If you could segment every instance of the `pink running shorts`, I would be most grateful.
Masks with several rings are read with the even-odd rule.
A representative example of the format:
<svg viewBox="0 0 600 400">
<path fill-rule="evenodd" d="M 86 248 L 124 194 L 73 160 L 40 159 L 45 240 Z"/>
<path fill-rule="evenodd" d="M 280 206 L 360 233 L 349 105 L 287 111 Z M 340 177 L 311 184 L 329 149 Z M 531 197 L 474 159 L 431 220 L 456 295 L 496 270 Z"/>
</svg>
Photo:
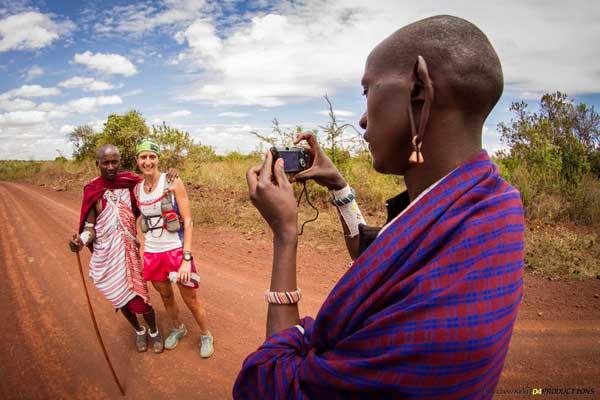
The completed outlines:
<svg viewBox="0 0 600 400">
<path fill-rule="evenodd" d="M 169 251 L 158 253 L 152 253 L 144 252 L 143 262 L 144 278 L 147 281 L 169 281 L 169 272 L 178 272 L 179 269 L 183 260 L 183 248 L 178 248 Z M 197 271 L 193 259 L 191 262 L 191 271 L 197 273 Z M 191 280 L 190 282 L 194 288 L 198 288 L 199 286 L 197 282 Z"/>
</svg>

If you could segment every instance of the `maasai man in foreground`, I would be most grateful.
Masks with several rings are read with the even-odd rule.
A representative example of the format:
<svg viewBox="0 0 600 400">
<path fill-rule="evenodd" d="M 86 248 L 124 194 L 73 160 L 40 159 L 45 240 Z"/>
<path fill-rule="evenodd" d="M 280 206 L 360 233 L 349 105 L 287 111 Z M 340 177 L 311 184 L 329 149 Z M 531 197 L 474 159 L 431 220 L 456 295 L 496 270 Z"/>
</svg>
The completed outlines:
<svg viewBox="0 0 600 400">
<path fill-rule="evenodd" d="M 492 398 L 502 370 L 522 294 L 524 218 L 519 193 L 505 182 L 481 145 L 482 125 L 504 90 L 500 61 L 485 35 L 471 23 L 452 16 L 437 16 L 409 24 L 386 39 L 369 54 L 362 80 L 368 108 L 360 120 L 377 172 L 404 176 L 407 190 L 388 202 L 388 222 L 380 231 L 365 226 L 354 193 L 309 133 L 298 136 L 297 141 L 307 140 L 314 158 L 311 168 L 297 175 L 294 180 L 312 179 L 329 188 L 342 220 L 353 263 L 328 296 L 316 317 L 300 319 L 297 303 L 301 295 L 296 282 L 297 210 L 292 188 L 284 172 L 282 159 L 275 163 L 273 184 L 271 171 L 272 157 L 268 152 L 264 164 L 251 169 L 247 175 L 251 200 L 271 227 L 275 239 L 270 291 L 265 296 L 268 303 L 267 341 L 245 360 L 232 392 L 235 399 L 392 399 L 421 398 L 425 399 Z"/>
<path fill-rule="evenodd" d="M 102 175 L 85 184 L 80 217 L 79 235 L 74 235 L 70 245 L 72 251 L 80 251 L 83 246 L 88 246 L 93 253 L 89 264 L 89 274 L 96 286 L 116 310 L 120 310 L 124 316 L 135 329 L 136 347 L 139 352 L 147 351 L 147 342 L 149 334 L 154 353 L 161 353 L 163 349 L 163 340 L 156 324 L 155 312 L 148 302 L 149 298 L 139 251 L 139 244 L 136 237 L 136 221 L 139 211 L 134 200 L 133 189 L 142 179 L 134 173 L 119 171 L 121 163 L 119 149 L 112 145 L 104 145 L 97 150 L 96 163 Z M 149 331 L 137 321 L 140 313 L 149 327 Z"/>
</svg>

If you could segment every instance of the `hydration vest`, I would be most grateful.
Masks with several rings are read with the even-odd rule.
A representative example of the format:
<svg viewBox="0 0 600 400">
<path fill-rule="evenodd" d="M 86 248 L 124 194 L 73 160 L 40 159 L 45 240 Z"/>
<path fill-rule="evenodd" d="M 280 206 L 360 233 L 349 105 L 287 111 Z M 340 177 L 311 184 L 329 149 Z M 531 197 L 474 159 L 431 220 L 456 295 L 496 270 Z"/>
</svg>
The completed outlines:
<svg viewBox="0 0 600 400">
<path fill-rule="evenodd" d="M 138 208 L 141 212 L 141 206 L 147 206 L 152 205 L 160 201 L 161 205 L 161 214 L 153 215 L 145 215 L 141 213 L 141 229 L 143 233 L 150 231 L 161 230 L 165 229 L 169 232 L 175 233 L 179 233 L 180 239 L 182 236 L 183 226 L 175 197 L 172 191 L 167 191 L 160 197 L 152 202 L 144 203 L 140 202 L 138 191 L 142 189 L 139 183 L 134 191 Z"/>
</svg>

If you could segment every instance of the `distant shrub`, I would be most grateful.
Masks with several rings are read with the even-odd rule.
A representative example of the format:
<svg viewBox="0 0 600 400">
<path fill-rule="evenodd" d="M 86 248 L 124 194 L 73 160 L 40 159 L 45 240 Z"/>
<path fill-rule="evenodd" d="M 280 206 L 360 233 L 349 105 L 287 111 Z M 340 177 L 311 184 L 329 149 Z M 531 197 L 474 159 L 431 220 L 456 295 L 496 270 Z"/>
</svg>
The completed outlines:
<svg viewBox="0 0 600 400">
<path fill-rule="evenodd" d="M 503 176 L 517 187 L 521 192 L 527 215 L 531 217 L 550 221 L 561 220 L 569 220 L 583 224 L 596 225 L 600 224 L 600 207 L 596 193 L 600 180 L 600 118 L 594 109 L 582 103 L 576 104 L 568 99 L 566 95 L 558 92 L 553 94 L 547 94 L 542 97 L 539 112 L 529 112 L 526 102 L 513 103 L 510 109 L 517 116 L 508 123 L 500 123 L 498 127 L 504 141 L 510 148 L 507 152 L 501 153 L 497 157 Z"/>
<path fill-rule="evenodd" d="M 0 180 L 13 180 L 25 178 L 29 177 L 36 174 L 40 171 L 41 167 L 44 162 L 38 161 L 5 160 L 0 160 Z"/>
</svg>

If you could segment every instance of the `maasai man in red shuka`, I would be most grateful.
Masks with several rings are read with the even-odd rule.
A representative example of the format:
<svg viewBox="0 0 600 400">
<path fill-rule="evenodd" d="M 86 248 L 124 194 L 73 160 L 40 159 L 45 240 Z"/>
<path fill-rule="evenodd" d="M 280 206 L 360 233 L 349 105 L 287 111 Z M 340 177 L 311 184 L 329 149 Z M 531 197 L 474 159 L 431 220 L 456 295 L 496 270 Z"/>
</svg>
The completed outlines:
<svg viewBox="0 0 600 400">
<path fill-rule="evenodd" d="M 139 352 L 147 351 L 148 334 L 155 353 L 161 353 L 164 347 L 162 338 L 156 324 L 155 312 L 148 302 L 149 298 L 139 251 L 139 245 L 136 235 L 136 219 L 139 213 L 133 192 L 135 186 L 142 179 L 131 172 L 119 172 L 120 164 L 120 152 L 114 145 L 104 145 L 98 149 L 96 163 L 102 174 L 85 185 L 80 216 L 79 235 L 74 235 L 70 243 L 71 250 L 79 252 L 85 244 L 93 251 L 89 266 L 89 274 L 97 288 L 111 303 L 116 310 L 120 310 L 127 320 L 135 328 L 136 347 Z M 149 327 L 149 331 L 139 323 L 137 314 L 141 314 Z"/>
<path fill-rule="evenodd" d="M 269 151 L 263 165 L 252 168 L 247 175 L 251 200 L 271 227 L 274 235 L 274 257 L 270 289 L 265 296 L 268 303 L 267 339 L 259 349 L 247 357 L 233 389 L 234 399 L 491 399 L 502 370 L 522 294 L 524 216 L 519 193 L 500 177 L 498 170 L 481 146 L 482 125 L 503 92 L 503 79 L 500 61 L 485 35 L 470 22 L 452 16 L 437 16 L 409 24 L 386 39 L 369 54 L 362 81 L 368 108 L 360 120 L 377 172 L 404 176 L 407 190 L 388 202 L 388 223 L 381 229 L 367 227 L 356 202 L 355 194 L 310 134 L 300 134 L 296 142 L 307 140 L 314 159 L 311 168 L 294 176 L 295 181 L 312 179 L 331 190 L 332 201 L 338 210 L 353 263 L 328 296 L 315 319 L 299 317 L 297 303 L 301 295 L 296 282 L 297 210 L 292 186 L 286 177 L 282 160 L 276 160 L 272 177 L 272 157 Z"/>
</svg>

